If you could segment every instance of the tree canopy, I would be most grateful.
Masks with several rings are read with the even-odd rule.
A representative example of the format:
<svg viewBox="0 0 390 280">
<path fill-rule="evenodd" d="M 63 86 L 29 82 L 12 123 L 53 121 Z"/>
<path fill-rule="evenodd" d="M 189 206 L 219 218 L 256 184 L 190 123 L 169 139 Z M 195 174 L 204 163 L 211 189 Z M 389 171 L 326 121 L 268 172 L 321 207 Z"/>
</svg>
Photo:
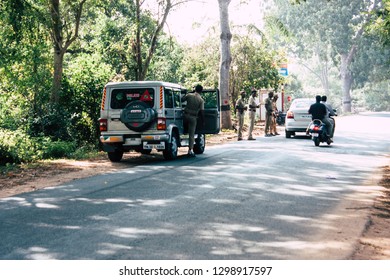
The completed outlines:
<svg viewBox="0 0 390 280">
<path fill-rule="evenodd" d="M 274 0 L 279 8 L 269 18 L 274 18 L 273 25 L 285 31 L 283 36 L 259 27 L 259 21 L 244 27 L 235 26 L 227 15 L 220 20 L 223 24 L 210 28 L 206 37 L 193 45 L 182 44 L 164 31 L 164 25 L 172 10 L 192 0 L 165 0 L 156 2 L 151 0 L 77 0 L 73 1 L 45 0 L 2 0 L 0 4 L 0 146 L 1 164 L 8 162 L 20 162 L 55 156 L 71 156 L 81 149 L 94 149 L 98 148 L 98 121 L 101 95 L 104 85 L 110 81 L 135 80 L 161 80 L 179 83 L 189 88 L 200 82 L 206 87 L 220 87 L 223 92 L 225 125 L 230 128 L 232 113 L 228 106 L 234 103 L 239 91 L 264 88 L 278 90 L 287 83 L 287 89 L 301 95 L 305 94 L 305 81 L 293 74 L 286 78 L 278 74 L 279 64 L 285 62 L 288 56 L 292 56 L 312 71 L 326 92 L 345 103 L 353 90 L 352 102 L 376 110 L 389 110 L 388 102 L 379 102 L 377 98 L 388 99 L 388 76 L 389 47 L 389 0 L 378 1 L 364 0 L 341 1 L 311 0 L 302 1 Z M 232 0 L 218 0 L 222 7 L 227 8 Z M 149 8 L 148 3 L 156 5 L 153 11 Z"/>
</svg>

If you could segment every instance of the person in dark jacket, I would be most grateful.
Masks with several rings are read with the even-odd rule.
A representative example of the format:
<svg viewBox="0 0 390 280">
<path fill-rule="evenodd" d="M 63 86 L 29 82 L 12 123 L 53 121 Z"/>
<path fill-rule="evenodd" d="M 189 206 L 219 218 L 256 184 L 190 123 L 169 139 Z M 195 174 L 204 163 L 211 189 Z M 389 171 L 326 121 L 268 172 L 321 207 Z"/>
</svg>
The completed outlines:
<svg viewBox="0 0 390 280">
<path fill-rule="evenodd" d="M 265 99 L 266 118 L 265 121 L 265 136 L 267 137 L 272 136 L 271 134 L 271 130 L 272 122 L 274 117 L 273 114 L 274 112 L 272 102 L 274 94 L 273 92 L 269 92 L 268 94 L 268 98 Z"/>
<path fill-rule="evenodd" d="M 318 95 L 316 97 L 316 103 L 312 104 L 309 109 L 308 113 L 312 115 L 312 120 L 317 119 L 321 120 L 322 122 L 326 124 L 327 132 L 328 135 L 331 135 L 331 131 L 333 130 L 333 126 L 331 122 L 329 121 L 327 117 L 328 113 L 327 107 L 322 103 L 321 102 L 321 97 L 322 96 Z M 331 140 L 332 142 L 333 140 L 330 136 Z"/>
<path fill-rule="evenodd" d="M 328 102 L 327 104 L 327 96 L 325 95 L 321 97 L 321 103 L 323 103 L 327 108 L 327 114 L 326 118 L 332 123 L 332 126 L 333 128 L 331 132 L 330 136 L 332 139 L 334 134 L 335 128 L 335 120 L 331 117 L 336 116 L 335 112 L 332 107 Z"/>
</svg>

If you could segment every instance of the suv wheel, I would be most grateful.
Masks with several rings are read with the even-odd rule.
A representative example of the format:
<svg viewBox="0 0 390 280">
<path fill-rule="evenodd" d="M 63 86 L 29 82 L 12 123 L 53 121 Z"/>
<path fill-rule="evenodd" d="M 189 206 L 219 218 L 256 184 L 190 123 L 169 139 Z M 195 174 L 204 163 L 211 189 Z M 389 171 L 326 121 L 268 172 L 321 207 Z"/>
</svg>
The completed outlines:
<svg viewBox="0 0 390 280">
<path fill-rule="evenodd" d="M 128 128 L 134 131 L 139 132 L 146 131 L 144 130 L 148 129 L 155 119 L 157 115 L 155 110 L 151 108 L 144 102 L 138 100 L 130 103 L 123 109 L 121 114 L 120 119 L 126 126 Z"/>
<path fill-rule="evenodd" d="M 108 152 L 108 157 L 111 162 L 117 162 L 121 161 L 121 160 L 123 156 L 123 151 L 116 150 L 115 152 Z"/>
<path fill-rule="evenodd" d="M 203 154 L 205 149 L 206 143 L 206 139 L 204 134 L 200 134 L 202 135 L 198 135 L 198 136 L 195 140 L 194 147 L 193 149 L 195 154 Z"/>
<path fill-rule="evenodd" d="M 163 152 L 163 155 L 166 160 L 172 160 L 177 158 L 178 150 L 178 140 L 177 133 L 173 133 L 171 137 L 171 139 L 169 143 L 168 141 L 166 148 Z"/>
</svg>

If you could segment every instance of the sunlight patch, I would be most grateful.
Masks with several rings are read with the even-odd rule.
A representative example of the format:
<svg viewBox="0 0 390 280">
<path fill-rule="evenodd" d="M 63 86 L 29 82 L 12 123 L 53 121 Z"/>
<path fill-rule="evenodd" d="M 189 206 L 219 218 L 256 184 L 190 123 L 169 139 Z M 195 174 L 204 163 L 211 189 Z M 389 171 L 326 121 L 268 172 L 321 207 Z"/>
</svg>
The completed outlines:
<svg viewBox="0 0 390 280">
<path fill-rule="evenodd" d="M 176 233 L 172 230 L 164 229 L 154 229 L 156 228 L 149 229 L 129 228 L 118 228 L 111 233 L 112 235 L 124 238 L 139 238 L 143 236 L 150 235 L 168 235 Z"/>
<path fill-rule="evenodd" d="M 36 207 L 41 208 L 51 209 L 55 209 L 60 208 L 56 205 L 45 203 L 36 203 Z"/>
</svg>

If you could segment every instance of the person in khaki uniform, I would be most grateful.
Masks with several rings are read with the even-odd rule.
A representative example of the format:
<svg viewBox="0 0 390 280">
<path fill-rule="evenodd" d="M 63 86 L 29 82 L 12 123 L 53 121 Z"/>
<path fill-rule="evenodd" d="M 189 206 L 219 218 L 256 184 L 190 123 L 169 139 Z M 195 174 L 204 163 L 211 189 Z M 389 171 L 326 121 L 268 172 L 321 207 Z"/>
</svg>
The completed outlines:
<svg viewBox="0 0 390 280">
<path fill-rule="evenodd" d="M 236 101 L 235 110 L 236 115 L 238 119 L 238 141 L 242 140 L 242 130 L 244 123 L 245 111 L 247 110 L 247 106 L 245 105 L 244 100 L 246 94 L 245 91 L 241 91 L 240 94 L 241 97 Z"/>
<path fill-rule="evenodd" d="M 186 120 L 188 124 L 189 141 L 189 145 L 188 156 L 191 157 L 195 157 L 193 150 L 195 139 L 194 137 L 197 124 L 198 115 L 200 115 L 202 121 L 204 126 L 204 101 L 201 96 L 203 88 L 200 84 L 195 87 L 195 92 L 186 94 L 182 99 L 183 102 L 187 100 L 187 104 L 184 110 L 185 121 Z"/>
<path fill-rule="evenodd" d="M 271 129 L 271 135 L 275 136 L 280 134 L 277 131 L 277 124 L 276 120 L 278 112 L 277 103 L 278 98 L 278 94 L 275 94 L 273 97 L 272 101 L 273 111 L 273 115 Z"/>
<path fill-rule="evenodd" d="M 272 101 L 274 94 L 273 92 L 269 92 L 268 94 L 268 98 L 265 99 L 266 118 L 265 123 L 265 136 L 267 137 L 272 136 L 271 134 L 271 130 L 273 115 L 273 110 Z"/>
<path fill-rule="evenodd" d="M 252 90 L 251 95 L 248 102 L 249 112 L 250 123 L 249 127 L 248 140 L 255 140 L 255 138 L 253 138 L 252 134 L 255 122 L 256 108 L 259 108 L 259 104 L 258 106 L 255 101 L 255 97 L 257 96 L 257 92 L 256 90 Z"/>
</svg>

